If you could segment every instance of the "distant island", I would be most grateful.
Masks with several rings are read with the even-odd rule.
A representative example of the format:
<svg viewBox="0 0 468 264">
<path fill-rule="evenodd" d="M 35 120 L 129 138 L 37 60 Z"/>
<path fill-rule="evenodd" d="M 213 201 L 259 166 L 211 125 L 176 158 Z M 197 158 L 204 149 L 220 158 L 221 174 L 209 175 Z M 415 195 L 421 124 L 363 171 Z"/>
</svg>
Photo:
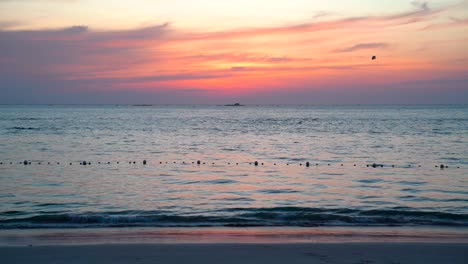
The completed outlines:
<svg viewBox="0 0 468 264">
<path fill-rule="evenodd" d="M 237 103 L 233 104 L 227 104 L 223 106 L 245 106 L 240 104 L 240 103 Z"/>
</svg>

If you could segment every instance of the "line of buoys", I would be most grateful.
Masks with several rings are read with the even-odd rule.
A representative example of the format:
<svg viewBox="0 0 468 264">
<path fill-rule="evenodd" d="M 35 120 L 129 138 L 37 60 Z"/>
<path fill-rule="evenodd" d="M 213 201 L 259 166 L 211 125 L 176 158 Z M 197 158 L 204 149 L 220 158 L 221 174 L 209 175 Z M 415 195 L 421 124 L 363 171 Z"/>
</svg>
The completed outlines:
<svg viewBox="0 0 468 264">
<path fill-rule="evenodd" d="M 391 165 L 387 165 L 375 163 L 370 164 L 366 164 L 366 167 L 378 168 L 382 168 L 387 167 L 396 168 L 397 166 L 393 164 Z M 189 162 L 182 161 L 180 164 L 193 164 L 202 165 L 208 164 L 215 165 L 215 162 L 203 162 L 200 160 Z M 398 166 L 401 168 L 422 168 L 422 165 L 417 165 L 407 164 L 409 165 Z M 252 162 L 248 162 L 249 165 L 259 166 L 261 165 L 263 166 L 267 163 L 256 161 Z M 445 164 L 442 164 L 433 166 L 436 168 L 445 169 L 449 168 L 449 166 Z M 25 160 L 16 164 L 29 165 L 33 164 L 31 161 Z M 298 163 L 299 166 L 311 167 L 311 163 L 307 161 L 308 162 L 302 163 Z M 88 161 L 82 161 L 78 164 L 85 166 L 93 164 Z M 41 165 L 44 164 L 51 165 L 51 162 L 34 162 L 34 164 Z M 12 165 L 14 162 L 0 162 L 0 165 L 8 164 Z M 96 164 L 106 164 L 110 165 L 112 162 L 102 162 L 100 161 Z M 146 159 L 142 161 L 142 165 L 148 165 L 149 163 Z M 129 161 L 128 164 L 137 164 L 137 161 Z M 169 164 L 169 162 L 164 162 L 160 161 L 159 164 Z M 345 164 L 344 163 L 340 163 L 339 166 L 344 168 Z M 323 164 L 327 166 L 331 166 L 333 165 L 330 163 Z M 275 163 L 272 163 L 272 165 L 276 166 L 281 164 Z M 230 165 L 235 163 L 228 162 L 225 164 Z M 292 165 L 294 164 L 286 163 L 286 166 Z M 177 161 L 173 161 L 172 164 L 177 164 Z M 357 167 L 357 164 L 353 164 L 352 167 Z M 121 164 L 118 160 L 115 164 Z M 68 165 L 74 165 L 71 161 Z M 319 166 L 319 163 L 315 163 L 315 166 Z M 56 162 L 57 165 L 60 165 L 60 162 Z M 460 168 L 460 166 L 456 166 L 455 168 Z M 239 165 L 238 161 L 235 165 Z"/>
</svg>

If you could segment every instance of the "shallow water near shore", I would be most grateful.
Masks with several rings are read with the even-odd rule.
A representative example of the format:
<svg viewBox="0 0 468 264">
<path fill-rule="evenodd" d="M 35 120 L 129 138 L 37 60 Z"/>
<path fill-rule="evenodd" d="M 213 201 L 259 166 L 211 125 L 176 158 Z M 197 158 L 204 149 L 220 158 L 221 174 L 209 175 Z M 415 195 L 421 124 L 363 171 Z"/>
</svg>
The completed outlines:
<svg viewBox="0 0 468 264">
<path fill-rule="evenodd" d="M 0 234 L 0 246 L 25 246 L 32 245 L 36 246 L 53 245 L 86 245 L 109 244 L 215 244 L 223 243 L 256 244 L 265 244 L 314 243 L 387 243 L 391 242 L 406 243 L 468 243 L 468 228 L 426 227 L 320 227 L 316 228 L 304 227 L 254 227 L 240 228 L 218 227 L 172 228 L 135 227 L 131 228 L 125 228 L 46 229 L 3 230 Z"/>
<path fill-rule="evenodd" d="M 249 106 L 243 107 L 201 106 L 0 106 L 0 229 L 35 228 L 165 227 L 271 227 L 368 226 L 390 227 L 450 226 L 463 230 L 468 224 L 468 140 L 468 106 Z M 441 170 L 440 165 L 449 166 Z"/>
</svg>

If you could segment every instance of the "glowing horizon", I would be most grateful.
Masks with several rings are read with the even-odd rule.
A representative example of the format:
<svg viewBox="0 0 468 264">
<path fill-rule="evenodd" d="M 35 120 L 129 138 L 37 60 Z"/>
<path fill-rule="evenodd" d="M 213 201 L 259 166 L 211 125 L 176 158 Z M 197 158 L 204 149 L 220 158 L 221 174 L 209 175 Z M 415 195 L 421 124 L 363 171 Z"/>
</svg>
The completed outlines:
<svg viewBox="0 0 468 264">
<path fill-rule="evenodd" d="M 207 0 L 184 3 L 180 1 L 116 1 L 107 9 L 102 1 L 9 1 L 0 1 L 0 85 L 3 95 L 1 103 L 210 103 L 239 101 L 253 103 L 468 103 L 468 50 L 465 43 L 468 39 L 468 1 L 380 1 L 363 1 L 356 7 L 351 0 L 325 5 L 317 1 L 241 1 L 230 4 Z M 37 19 L 41 10 L 48 14 L 47 18 Z M 378 60 L 370 60 L 374 54 Z"/>
</svg>

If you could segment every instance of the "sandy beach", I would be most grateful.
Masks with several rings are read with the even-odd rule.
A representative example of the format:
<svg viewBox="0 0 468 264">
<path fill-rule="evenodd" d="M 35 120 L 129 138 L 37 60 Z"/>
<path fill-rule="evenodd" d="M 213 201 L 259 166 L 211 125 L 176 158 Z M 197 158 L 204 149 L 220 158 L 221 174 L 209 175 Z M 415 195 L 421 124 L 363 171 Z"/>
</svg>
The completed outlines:
<svg viewBox="0 0 468 264">
<path fill-rule="evenodd" d="M 223 263 L 267 263 L 271 264 L 280 263 L 338 263 L 373 264 L 384 263 L 388 264 L 419 263 L 429 264 L 434 263 L 468 263 L 468 244 L 458 243 L 302 243 L 298 244 L 140 244 L 52 246 L 0 247 L 0 262 L 5 264 L 14 263 L 106 263 L 204 263 L 208 264 Z"/>
</svg>

